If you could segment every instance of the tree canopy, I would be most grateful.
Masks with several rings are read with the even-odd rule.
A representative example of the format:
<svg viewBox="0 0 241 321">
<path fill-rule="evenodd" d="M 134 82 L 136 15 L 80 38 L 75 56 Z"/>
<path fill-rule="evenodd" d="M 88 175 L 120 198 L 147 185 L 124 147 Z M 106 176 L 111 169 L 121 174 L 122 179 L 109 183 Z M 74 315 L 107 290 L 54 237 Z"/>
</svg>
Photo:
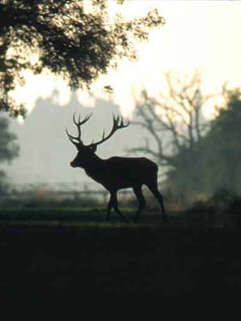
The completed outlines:
<svg viewBox="0 0 241 321">
<path fill-rule="evenodd" d="M 127 21 L 120 15 L 115 16 L 113 23 L 109 23 L 107 5 L 106 0 L 92 0 L 92 9 L 85 11 L 84 0 L 2 0 L 0 4 L 0 88 L 1 92 L 0 109 L 7 111 L 14 115 L 24 114 L 24 106 L 17 104 L 11 97 L 10 92 L 18 85 L 24 83 L 22 71 L 29 68 L 36 74 L 41 73 L 45 69 L 66 79 L 72 89 L 87 87 L 101 74 L 106 73 L 109 67 L 113 67 L 117 64 L 118 58 L 125 57 L 132 59 L 136 58 L 133 39 L 147 40 L 149 29 L 164 24 L 164 18 L 155 10 L 150 11 L 146 16 Z"/>
<path fill-rule="evenodd" d="M 206 180 L 207 184 L 206 189 L 211 192 L 215 192 L 215 190 L 225 190 L 232 194 L 237 195 L 241 195 L 241 165 L 240 161 L 241 157 L 241 92 L 239 88 L 230 89 L 224 88 L 223 96 L 225 101 L 222 109 L 219 109 L 217 117 L 211 121 L 210 130 L 205 138 L 204 143 L 205 160 L 207 168 L 208 168 Z"/>
</svg>

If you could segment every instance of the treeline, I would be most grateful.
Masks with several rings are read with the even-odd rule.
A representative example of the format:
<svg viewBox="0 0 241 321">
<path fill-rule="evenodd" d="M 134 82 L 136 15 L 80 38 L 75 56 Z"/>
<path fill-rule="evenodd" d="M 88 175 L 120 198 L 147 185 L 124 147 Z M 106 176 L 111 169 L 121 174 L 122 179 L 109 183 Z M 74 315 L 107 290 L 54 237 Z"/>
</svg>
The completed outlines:
<svg viewBox="0 0 241 321">
<path fill-rule="evenodd" d="M 228 89 L 224 85 L 222 94 L 223 104 L 216 109 L 216 117 L 211 120 L 203 118 L 203 106 L 212 96 L 202 96 L 201 89 L 201 79 L 198 74 L 194 74 L 186 83 L 176 82 L 168 73 L 166 77 L 169 90 L 168 97 L 150 98 L 144 90 L 141 100 L 137 102 L 136 117 L 133 123 L 142 127 L 146 136 L 145 144 L 131 150 L 138 152 L 146 153 L 157 161 L 161 169 L 165 169 L 164 180 L 165 191 L 175 195 L 181 195 L 185 198 L 194 199 L 198 197 L 208 198 L 216 194 L 237 196 L 241 195 L 241 98 L 241 89 Z"/>
<path fill-rule="evenodd" d="M 210 195 L 217 193 L 221 193 L 225 191 L 230 194 L 235 195 L 241 195 L 241 162 L 240 164 L 241 155 L 241 91 L 236 89 L 225 92 L 225 103 L 223 108 L 219 109 L 217 117 L 210 122 L 208 132 L 199 140 L 193 144 L 192 148 L 182 147 L 179 152 L 173 155 L 173 161 L 178 165 L 167 173 L 167 186 L 174 186 L 178 190 L 183 190 L 190 193 Z"/>
</svg>

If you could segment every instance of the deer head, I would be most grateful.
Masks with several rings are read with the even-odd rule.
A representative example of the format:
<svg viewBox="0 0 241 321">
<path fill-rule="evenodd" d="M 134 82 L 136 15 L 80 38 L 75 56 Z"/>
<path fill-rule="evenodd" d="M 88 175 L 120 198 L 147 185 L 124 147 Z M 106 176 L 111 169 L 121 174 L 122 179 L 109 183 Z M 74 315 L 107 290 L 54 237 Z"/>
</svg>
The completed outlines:
<svg viewBox="0 0 241 321">
<path fill-rule="evenodd" d="M 67 129 L 66 130 L 67 135 L 69 139 L 76 147 L 78 151 L 78 153 L 74 160 L 69 164 L 73 167 L 89 167 L 92 160 L 96 159 L 97 157 L 95 154 L 98 145 L 99 145 L 110 138 L 118 129 L 124 128 L 128 126 L 129 122 L 128 121 L 125 125 L 123 118 L 120 116 L 114 116 L 113 114 L 113 124 L 112 128 L 110 132 L 106 137 L 105 135 L 105 131 L 103 131 L 102 139 L 96 142 L 94 142 L 88 145 L 84 145 L 84 144 L 81 139 L 81 126 L 89 120 L 92 115 L 92 114 L 87 115 L 81 122 L 80 115 L 77 122 L 76 118 L 74 113 L 73 118 L 73 123 L 77 126 L 78 136 L 73 136 L 69 133 Z"/>
</svg>

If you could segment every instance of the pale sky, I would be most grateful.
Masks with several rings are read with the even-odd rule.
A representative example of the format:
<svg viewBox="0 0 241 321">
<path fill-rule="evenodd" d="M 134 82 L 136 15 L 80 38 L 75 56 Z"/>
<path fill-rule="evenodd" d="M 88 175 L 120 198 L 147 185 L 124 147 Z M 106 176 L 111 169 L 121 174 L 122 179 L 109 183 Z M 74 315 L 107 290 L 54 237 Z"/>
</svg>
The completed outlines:
<svg viewBox="0 0 241 321">
<path fill-rule="evenodd" d="M 151 8 L 157 8 L 166 20 L 166 25 L 151 32 L 149 41 L 138 45 L 138 61 L 133 63 L 126 60 L 121 61 L 117 71 L 112 71 L 106 76 L 101 77 L 93 86 L 96 97 L 101 97 L 109 100 L 108 96 L 104 95 L 101 89 L 105 84 L 110 84 L 114 90 L 113 101 L 120 106 L 124 115 L 128 115 L 135 107 L 135 98 L 142 88 L 146 88 L 150 95 L 157 96 L 162 87 L 161 82 L 163 72 L 170 71 L 176 72 L 180 75 L 190 74 L 197 69 L 201 71 L 203 76 L 203 91 L 207 93 L 219 91 L 223 83 L 227 81 L 233 86 L 241 84 L 241 38 L 240 34 L 241 28 L 241 1 L 165 1 L 157 0 L 153 1 L 141 0 L 136 1 L 132 0 L 127 2 L 122 8 L 123 15 L 130 18 L 136 15 L 143 15 Z M 61 105 L 67 104 L 70 97 L 70 90 L 60 79 L 56 79 L 52 76 L 37 76 L 33 77 L 26 72 L 27 86 L 17 89 L 17 99 L 24 102 L 30 111 L 34 106 L 36 99 L 40 97 L 45 98 L 50 97 L 55 89 L 59 89 L 59 93 L 55 99 Z M 82 93 L 79 90 L 78 95 L 81 104 L 87 106 L 94 106 L 94 99 L 89 97 L 87 93 Z M 110 0 L 112 7 L 114 2 Z"/>
<path fill-rule="evenodd" d="M 135 98 L 143 88 L 147 89 L 150 95 L 156 95 L 163 90 L 162 76 L 165 71 L 173 71 L 182 76 L 192 73 L 197 69 L 203 72 L 203 93 L 212 93 L 220 91 L 222 84 L 228 80 L 232 86 L 241 86 L 241 35 L 241 1 L 159 1 L 131 0 L 122 10 L 131 17 L 135 14 L 142 15 L 151 7 L 157 7 L 166 20 L 166 25 L 151 32 L 149 42 L 138 45 L 139 60 L 135 63 L 123 60 L 120 64 L 118 69 L 101 78 L 94 86 L 96 97 L 108 99 L 99 88 L 106 84 L 110 84 L 114 90 L 113 102 L 120 107 L 124 115 L 128 115 L 135 105 Z M 70 168 L 69 163 L 76 151 L 66 138 L 64 127 L 72 128 L 72 114 L 78 106 L 68 105 L 69 111 L 60 107 L 53 108 L 49 102 L 41 101 L 34 114 L 27 116 L 25 124 L 17 132 L 20 144 L 20 156 L 7 168 L 9 176 L 14 183 L 36 183 L 40 181 L 53 182 L 75 182 L 81 184 L 88 179 L 83 171 L 77 171 Z M 54 89 L 59 89 L 59 94 L 53 96 L 54 102 L 61 106 L 68 104 L 70 97 L 70 90 L 60 79 L 56 79 L 52 76 L 38 76 L 32 77 L 27 73 L 27 83 L 25 88 L 19 87 L 17 96 L 18 102 L 23 101 L 30 110 L 34 107 L 36 100 L 40 97 L 44 99 L 52 97 Z M 113 155 L 124 155 L 124 148 L 138 145 L 142 136 L 135 126 L 130 126 L 128 130 L 117 136 L 98 150 L 98 156 L 103 157 L 109 157 Z M 105 102 L 98 101 L 93 118 L 86 128 L 86 133 L 93 139 L 102 134 L 102 130 L 110 128 L 112 111 Z M 87 93 L 78 93 L 80 105 L 88 107 L 94 106 L 95 98 L 89 98 Z M 206 113 L 210 112 L 212 105 L 206 107 Z M 45 111 L 47 115 L 46 119 L 41 118 Z M 92 183 L 95 189 L 96 184 L 89 179 L 88 183 Z M 54 122 L 55 116 L 58 121 Z"/>
</svg>

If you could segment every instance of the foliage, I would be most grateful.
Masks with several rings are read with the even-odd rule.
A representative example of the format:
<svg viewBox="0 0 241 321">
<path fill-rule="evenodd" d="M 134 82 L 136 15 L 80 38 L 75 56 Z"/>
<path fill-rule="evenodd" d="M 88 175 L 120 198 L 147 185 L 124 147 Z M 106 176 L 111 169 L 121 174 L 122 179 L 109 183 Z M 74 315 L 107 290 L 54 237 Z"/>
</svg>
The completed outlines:
<svg viewBox="0 0 241 321">
<path fill-rule="evenodd" d="M 223 199 L 230 194 L 235 195 L 240 195 L 241 191 L 241 167 L 240 163 L 241 153 L 241 131 L 240 127 L 241 119 L 241 93 L 239 89 L 234 89 L 230 90 L 224 89 L 223 95 L 224 99 L 224 104 L 222 108 L 218 109 L 216 118 L 211 121 L 208 131 L 200 141 L 196 142 L 192 151 L 192 155 L 185 149 L 173 156 L 175 161 L 179 161 L 180 166 L 176 167 L 174 171 L 169 172 L 169 177 L 171 184 L 181 183 L 184 189 L 186 188 L 188 193 L 200 193 L 208 195 L 212 195 L 220 191 L 225 191 L 225 195 L 223 195 Z M 181 191 L 182 186 L 178 186 Z"/>
<path fill-rule="evenodd" d="M 159 164 L 167 168 L 166 177 L 166 188 L 171 190 L 170 192 L 176 194 L 181 193 L 192 199 L 196 195 L 204 195 L 209 196 L 213 195 L 219 191 L 225 191 L 224 199 L 228 194 L 237 195 L 241 195 L 241 166 L 240 162 L 241 156 L 241 131 L 240 127 L 241 119 L 241 89 L 235 89 L 229 90 L 224 86 L 223 93 L 224 103 L 222 108 L 217 109 L 217 117 L 207 124 L 202 121 L 201 112 L 203 101 L 202 95 L 198 105 L 195 99 L 195 92 L 198 90 L 196 81 L 191 81 L 188 86 L 182 83 L 180 92 L 169 83 L 169 97 L 160 100 L 150 99 L 146 94 L 143 104 L 138 106 L 138 114 L 143 119 L 134 123 L 143 127 L 151 134 L 157 144 L 157 149 L 153 148 L 147 145 L 142 147 L 135 148 L 134 151 L 142 151 L 155 157 Z M 187 90 L 194 92 L 193 96 L 187 95 Z"/>
<path fill-rule="evenodd" d="M 24 83 L 23 71 L 29 69 L 37 74 L 47 70 L 68 80 L 70 87 L 74 89 L 81 87 L 87 87 L 102 74 L 107 72 L 108 68 L 116 65 L 119 57 L 136 58 L 133 39 L 146 40 L 150 28 L 162 25 L 165 21 L 159 14 L 157 10 L 150 11 L 145 17 L 136 18 L 131 21 L 125 21 L 121 15 L 116 16 L 113 23 L 109 23 L 107 0 L 91 0 L 92 6 L 87 12 L 83 0 L 60 0 L 56 1 L 50 0 L 6 0 L 0 4 L 0 86 L 3 98 L 0 102 L 0 109 L 5 110 L 14 115 L 24 114 L 24 106 L 18 106 L 15 101 L 11 100 L 10 92 L 18 85 Z"/>
<path fill-rule="evenodd" d="M 212 192 L 215 188 L 220 189 L 224 189 L 230 193 L 236 195 L 241 193 L 241 166 L 240 162 L 241 156 L 241 130 L 240 126 L 241 120 L 241 93 L 240 89 L 227 90 L 225 87 L 223 94 L 225 101 L 223 108 L 219 109 L 217 117 L 211 122 L 210 130 L 204 141 L 205 151 L 205 167 L 207 167 L 207 179 L 210 191 Z"/>
<path fill-rule="evenodd" d="M 15 142 L 17 138 L 15 134 L 11 133 L 8 128 L 9 126 L 9 120 L 3 117 L 0 117 L 0 163 L 7 162 L 9 162 L 18 156 L 19 151 L 19 147 Z M 6 188 L 6 175 L 4 171 L 0 169 L 0 194 L 4 193 L 4 192 Z"/>
</svg>

